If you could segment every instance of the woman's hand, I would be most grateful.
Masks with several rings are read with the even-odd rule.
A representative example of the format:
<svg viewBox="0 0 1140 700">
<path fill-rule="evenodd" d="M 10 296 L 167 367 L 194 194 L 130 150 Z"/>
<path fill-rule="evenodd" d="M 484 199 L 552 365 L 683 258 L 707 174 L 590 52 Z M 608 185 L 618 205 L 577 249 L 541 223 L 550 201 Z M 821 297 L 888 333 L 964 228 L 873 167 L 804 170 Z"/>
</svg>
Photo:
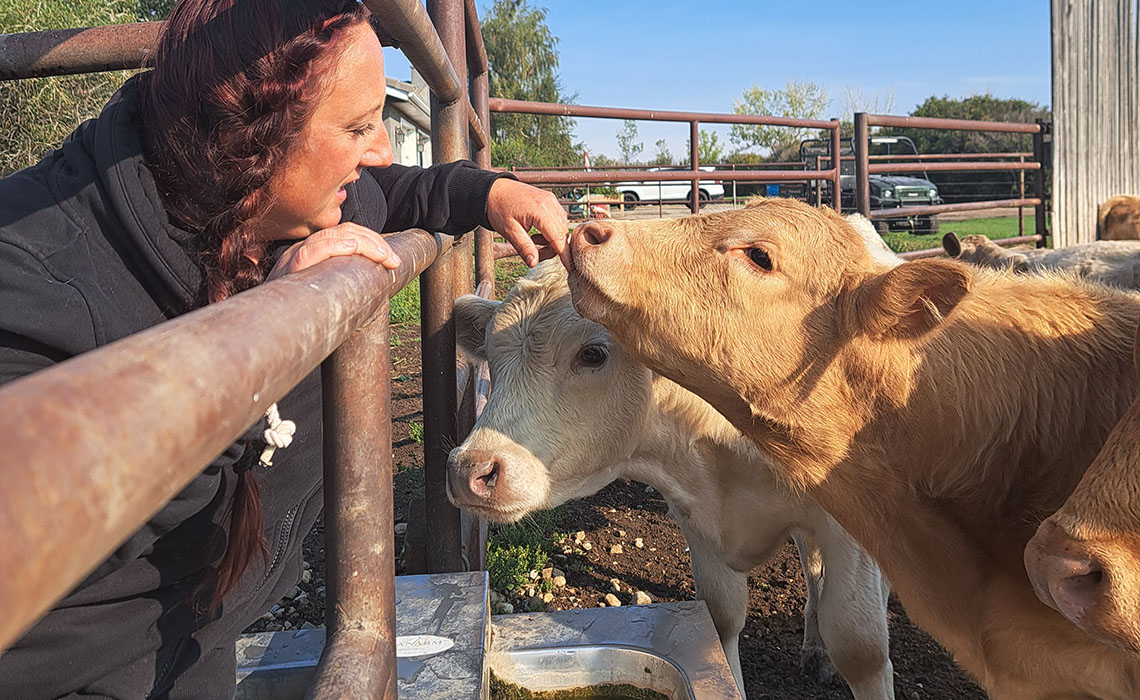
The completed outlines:
<svg viewBox="0 0 1140 700">
<path fill-rule="evenodd" d="M 498 178 L 489 191 L 487 207 L 488 219 L 494 229 L 513 245 L 527 265 L 532 267 L 541 260 L 558 255 L 565 264 L 569 264 L 566 245 L 569 228 L 566 212 L 552 193 L 508 178 Z M 528 233 L 533 227 L 540 233 L 533 237 Z"/>
<path fill-rule="evenodd" d="M 269 274 L 267 279 L 274 279 L 286 274 L 300 271 L 332 257 L 352 255 L 361 255 L 389 269 L 397 269 L 401 263 L 400 259 L 381 235 L 370 229 L 351 222 L 345 222 L 313 234 L 286 249 Z"/>
</svg>

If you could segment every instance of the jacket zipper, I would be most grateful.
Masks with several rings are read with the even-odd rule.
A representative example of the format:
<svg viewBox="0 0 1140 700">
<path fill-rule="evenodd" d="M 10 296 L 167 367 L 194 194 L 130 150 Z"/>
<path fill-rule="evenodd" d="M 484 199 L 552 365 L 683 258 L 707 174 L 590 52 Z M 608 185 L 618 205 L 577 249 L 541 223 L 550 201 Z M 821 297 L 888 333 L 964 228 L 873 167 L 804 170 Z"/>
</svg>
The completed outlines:
<svg viewBox="0 0 1140 700">
<path fill-rule="evenodd" d="M 287 513 L 283 521 L 278 540 L 276 550 L 263 578 L 254 590 L 254 592 L 260 591 L 269 580 L 275 569 L 282 559 L 290 537 L 292 525 L 299 507 L 294 505 Z"/>
</svg>

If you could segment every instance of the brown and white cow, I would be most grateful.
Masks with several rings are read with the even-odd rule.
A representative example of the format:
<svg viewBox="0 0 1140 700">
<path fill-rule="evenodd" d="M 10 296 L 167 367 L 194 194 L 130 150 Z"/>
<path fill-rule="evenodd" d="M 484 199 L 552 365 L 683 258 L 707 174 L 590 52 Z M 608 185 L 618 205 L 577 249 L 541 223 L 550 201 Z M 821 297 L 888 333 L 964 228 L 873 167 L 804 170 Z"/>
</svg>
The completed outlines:
<svg viewBox="0 0 1140 700">
<path fill-rule="evenodd" d="M 1116 195 L 1103 202 L 1098 208 L 1096 235 L 1098 240 L 1140 240 L 1140 196 L 1132 195 Z"/>
<path fill-rule="evenodd" d="M 1023 552 L 1038 523 L 1059 508 L 1076 486 L 1113 427 L 1138 393 L 1131 371 L 1132 343 L 1140 316 L 1140 295 L 1060 277 L 1006 275 L 944 260 L 920 260 L 889 268 L 873 262 L 850 225 L 832 212 L 785 200 L 763 200 L 746 209 L 662 222 L 595 222 L 578 227 L 571 237 L 571 288 L 577 310 L 606 326 L 632 356 L 707 400 L 768 455 L 784 480 L 817 500 L 878 562 L 912 618 L 936 637 L 996 700 L 1015 698 L 1140 698 L 1140 658 L 1094 641 L 1036 598 L 1024 569 Z"/>
<path fill-rule="evenodd" d="M 1140 403 L 1138 399 L 1113 430 L 1103 448 L 1073 493 L 1059 510 L 1043 522 L 1025 550 L 1026 568 L 1039 598 L 1094 638 L 1122 649 L 1140 653 Z M 1140 376 L 1140 339 L 1138 335 L 1135 358 L 1136 372 Z"/>
<path fill-rule="evenodd" d="M 946 233 L 942 240 L 944 250 L 952 257 L 978 266 L 1024 274 L 1048 272 L 1068 273 L 1092 282 L 1111 285 L 1126 289 L 1140 289 L 1140 241 L 1099 241 L 1056 249 L 1003 248 L 983 235 L 968 235 L 959 240 L 955 233 Z"/>
<path fill-rule="evenodd" d="M 507 521 L 593 493 L 615 479 L 628 478 L 647 483 L 662 493 L 689 544 L 697 595 L 706 601 L 739 687 L 743 689 L 738 642 L 748 608 L 747 572 L 764 562 L 793 535 L 800 550 L 808 590 L 803 657 L 804 669 L 831 674 L 828 657 L 848 682 L 857 700 L 893 698 L 893 670 L 888 654 L 885 583 L 874 561 L 819 506 L 781 486 L 757 450 L 703 400 L 630 359 L 603 327 L 578 315 L 571 304 L 564 267 L 556 259 L 542 264 L 520 280 L 502 304 L 467 295 L 455 303 L 457 343 L 466 355 L 489 360 L 494 390 L 470 436 L 449 456 L 448 491 L 454 503 L 496 521 Z"/>
</svg>

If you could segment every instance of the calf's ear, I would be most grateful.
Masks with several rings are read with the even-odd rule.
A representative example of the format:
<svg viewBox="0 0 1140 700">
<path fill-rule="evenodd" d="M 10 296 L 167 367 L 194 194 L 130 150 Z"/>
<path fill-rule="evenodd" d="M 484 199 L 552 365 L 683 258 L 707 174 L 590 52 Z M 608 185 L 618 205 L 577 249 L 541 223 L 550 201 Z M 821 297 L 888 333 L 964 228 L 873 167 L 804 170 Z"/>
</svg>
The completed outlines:
<svg viewBox="0 0 1140 700">
<path fill-rule="evenodd" d="M 485 346 L 486 328 L 489 321 L 500 305 L 499 301 L 487 300 L 475 295 L 468 294 L 460 297 L 455 301 L 454 312 L 456 335 L 456 344 L 459 350 L 473 360 L 480 361 L 486 360 Z"/>
<path fill-rule="evenodd" d="M 1010 262 L 1010 267 L 1013 272 L 1017 274 L 1028 274 L 1030 270 L 1029 261 L 1027 256 L 1020 254 L 1011 254 L 1009 258 Z"/>
<path fill-rule="evenodd" d="M 955 233 L 949 232 L 942 237 L 942 247 L 949 256 L 956 258 L 961 254 L 962 250 L 960 241 Z"/>
<path fill-rule="evenodd" d="M 865 280 L 841 295 L 839 309 L 842 329 L 850 336 L 917 338 L 934 329 L 969 292 L 971 277 L 964 265 L 943 260 L 917 260 L 896 267 L 887 272 Z"/>
</svg>

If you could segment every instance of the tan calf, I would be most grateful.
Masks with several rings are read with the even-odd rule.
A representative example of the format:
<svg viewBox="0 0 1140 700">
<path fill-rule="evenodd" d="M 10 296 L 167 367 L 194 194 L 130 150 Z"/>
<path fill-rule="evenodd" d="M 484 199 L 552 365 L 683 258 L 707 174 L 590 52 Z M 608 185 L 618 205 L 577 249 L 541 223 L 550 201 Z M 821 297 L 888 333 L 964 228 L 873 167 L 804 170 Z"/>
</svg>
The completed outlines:
<svg viewBox="0 0 1140 700">
<path fill-rule="evenodd" d="M 885 582 L 869 556 L 819 506 L 779 485 L 768 464 L 751 444 L 704 401 L 632 360 L 602 327 L 579 316 L 571 306 L 564 267 L 555 259 L 539 266 L 517 284 L 502 304 L 466 295 L 455 304 L 457 343 L 467 355 L 489 359 L 494 391 L 471 435 L 449 456 L 448 491 L 454 503 L 499 522 L 591 494 L 616 478 L 631 478 L 651 485 L 663 493 L 689 544 L 697 593 L 708 605 L 738 685 L 743 689 L 738 644 L 748 608 L 747 572 L 764 562 L 793 535 L 800 550 L 808 590 L 803 657 L 804 668 L 830 675 L 829 657 L 850 685 L 856 700 L 893 699 L 893 671 L 888 655 Z"/>
<path fill-rule="evenodd" d="M 1130 370 L 1140 298 L 1111 288 L 1060 279 L 1002 275 L 951 261 L 921 260 L 890 268 L 874 263 L 849 224 L 833 213 L 786 200 L 764 200 L 744 210 L 662 222 L 594 222 L 574 230 L 570 287 L 579 312 L 606 325 L 631 355 L 709 401 L 772 459 L 786 483 L 813 496 L 878 561 L 912 618 L 935 636 L 994 698 L 1140 698 L 1140 660 L 1094 641 L 1037 599 L 1024 571 L 1023 551 L 1037 524 L 1062 505 L 1137 392 Z"/>
<path fill-rule="evenodd" d="M 1074 275 L 1088 281 L 1130 289 L 1140 289 L 1140 241 L 1099 241 L 1056 249 L 1004 248 L 982 235 L 969 235 L 960 239 L 953 233 L 946 233 L 942 240 L 944 250 L 952 257 L 978 266 L 1018 273 L 1034 273 L 1057 272 Z"/>
<path fill-rule="evenodd" d="M 1042 523 L 1025 552 L 1026 567 L 1039 598 L 1093 637 L 1111 645 L 1134 652 L 1140 652 L 1140 403 L 1138 399 L 1114 428 L 1103 448 L 1073 493 L 1059 510 Z M 1136 346 L 1136 372 L 1140 375 L 1140 345 Z"/>
<path fill-rule="evenodd" d="M 1098 214 L 1096 234 L 1098 240 L 1140 240 L 1140 197 L 1133 195 L 1117 195 L 1108 199 L 1098 207 Z"/>
</svg>

